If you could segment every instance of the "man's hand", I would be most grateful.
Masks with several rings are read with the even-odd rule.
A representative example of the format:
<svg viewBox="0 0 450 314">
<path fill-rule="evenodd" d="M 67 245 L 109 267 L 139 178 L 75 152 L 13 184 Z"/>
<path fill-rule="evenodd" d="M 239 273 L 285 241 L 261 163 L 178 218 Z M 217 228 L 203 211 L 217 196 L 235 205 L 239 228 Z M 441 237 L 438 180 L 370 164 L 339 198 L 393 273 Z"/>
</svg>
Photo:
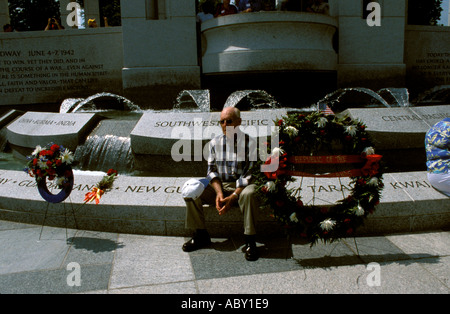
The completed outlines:
<svg viewBox="0 0 450 314">
<path fill-rule="evenodd" d="M 217 197 L 216 200 L 216 207 L 218 211 L 219 215 L 223 215 L 227 213 L 232 207 L 237 198 L 237 197 L 233 194 L 224 198 L 223 199 L 223 194 L 221 198 Z"/>
</svg>

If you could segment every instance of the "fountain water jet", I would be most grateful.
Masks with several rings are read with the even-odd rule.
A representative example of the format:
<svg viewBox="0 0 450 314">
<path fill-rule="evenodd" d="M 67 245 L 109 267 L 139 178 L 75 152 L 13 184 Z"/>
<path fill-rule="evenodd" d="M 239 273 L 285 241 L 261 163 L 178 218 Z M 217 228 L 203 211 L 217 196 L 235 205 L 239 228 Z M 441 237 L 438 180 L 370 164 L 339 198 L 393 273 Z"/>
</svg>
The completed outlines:
<svg viewBox="0 0 450 314">
<path fill-rule="evenodd" d="M 87 110 L 97 110 L 93 101 L 97 99 L 106 97 L 115 99 L 125 105 L 124 110 L 125 108 L 129 111 L 141 111 L 141 108 L 133 103 L 133 102 L 124 97 L 114 94 L 105 92 L 103 93 L 98 93 L 89 97 L 85 99 L 80 98 L 72 99 L 68 99 L 64 100 L 60 108 L 60 113 L 65 113 L 76 112 L 86 106 L 91 104 L 91 107 Z M 111 109 L 117 109 L 115 108 L 108 108 Z"/>
<path fill-rule="evenodd" d="M 198 110 L 202 112 L 210 112 L 210 90 L 184 90 L 179 93 L 176 99 L 175 106 L 174 104 L 173 110 L 180 111 L 184 109 L 194 110 Z"/>
<path fill-rule="evenodd" d="M 274 97 L 269 94 L 265 91 L 261 90 L 243 90 L 237 91 L 232 93 L 227 99 L 225 103 L 224 107 L 237 107 L 242 110 L 249 109 L 260 109 L 265 107 L 273 109 L 278 107 L 278 104 Z M 242 108 L 243 106 L 239 103 L 244 99 L 248 99 L 249 104 L 245 106 L 250 108 Z"/>
</svg>

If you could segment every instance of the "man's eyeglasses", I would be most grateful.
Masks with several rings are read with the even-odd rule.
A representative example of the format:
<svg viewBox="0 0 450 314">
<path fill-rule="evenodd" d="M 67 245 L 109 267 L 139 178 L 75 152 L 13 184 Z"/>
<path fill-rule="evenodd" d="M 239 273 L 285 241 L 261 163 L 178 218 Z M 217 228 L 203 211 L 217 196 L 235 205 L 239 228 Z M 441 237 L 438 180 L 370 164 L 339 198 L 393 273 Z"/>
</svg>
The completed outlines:
<svg viewBox="0 0 450 314">
<path fill-rule="evenodd" d="M 227 119 L 225 120 L 221 120 L 219 121 L 221 125 L 225 124 L 225 121 L 228 125 L 233 123 L 233 120 L 231 119 Z"/>
</svg>

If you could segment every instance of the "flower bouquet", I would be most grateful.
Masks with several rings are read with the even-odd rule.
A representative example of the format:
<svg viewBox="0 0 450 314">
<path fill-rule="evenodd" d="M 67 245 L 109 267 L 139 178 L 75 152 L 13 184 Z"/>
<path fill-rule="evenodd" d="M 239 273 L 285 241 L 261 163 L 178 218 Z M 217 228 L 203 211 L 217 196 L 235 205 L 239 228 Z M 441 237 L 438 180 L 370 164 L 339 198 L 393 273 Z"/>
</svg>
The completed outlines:
<svg viewBox="0 0 450 314">
<path fill-rule="evenodd" d="M 85 200 L 84 198 L 85 203 L 92 202 L 95 200 L 95 204 L 99 204 L 101 198 L 106 191 L 112 188 L 115 179 L 118 174 L 118 172 L 117 171 L 113 169 L 109 169 L 107 173 L 96 185 L 91 191 L 85 194 Z"/>
</svg>

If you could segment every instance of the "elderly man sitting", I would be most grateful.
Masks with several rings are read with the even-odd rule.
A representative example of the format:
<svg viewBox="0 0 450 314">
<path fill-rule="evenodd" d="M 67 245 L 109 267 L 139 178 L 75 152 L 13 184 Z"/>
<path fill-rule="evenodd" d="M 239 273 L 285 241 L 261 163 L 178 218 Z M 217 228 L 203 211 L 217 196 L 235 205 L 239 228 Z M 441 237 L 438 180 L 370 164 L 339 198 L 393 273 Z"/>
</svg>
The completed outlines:
<svg viewBox="0 0 450 314">
<path fill-rule="evenodd" d="M 221 112 L 220 123 L 223 133 L 212 139 L 209 145 L 209 152 L 207 178 L 211 180 L 198 199 L 185 199 L 187 208 L 186 217 L 186 228 L 195 230 L 194 236 L 182 246 L 183 251 L 190 252 L 208 246 L 211 242 L 209 234 L 206 229 L 203 208 L 203 204 L 209 204 L 215 206 L 220 216 L 226 214 L 234 205 L 238 205 L 244 217 L 245 258 L 250 261 L 258 260 L 258 254 L 255 239 L 255 214 L 259 206 L 256 194 L 256 185 L 251 183 L 252 179 L 251 168 L 256 159 L 251 157 L 256 155 L 257 144 L 255 139 L 244 133 L 238 128 L 241 124 L 240 111 L 233 107 L 227 107 Z"/>
</svg>

